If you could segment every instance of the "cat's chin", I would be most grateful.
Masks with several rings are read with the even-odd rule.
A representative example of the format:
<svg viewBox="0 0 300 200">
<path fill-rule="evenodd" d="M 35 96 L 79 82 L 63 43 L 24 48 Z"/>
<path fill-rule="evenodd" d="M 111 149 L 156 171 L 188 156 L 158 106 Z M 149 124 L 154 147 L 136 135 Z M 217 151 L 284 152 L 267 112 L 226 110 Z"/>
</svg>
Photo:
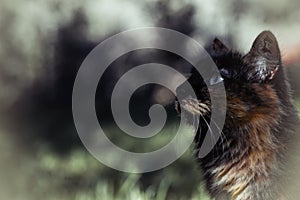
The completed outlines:
<svg viewBox="0 0 300 200">
<path fill-rule="evenodd" d="M 181 108 L 178 100 L 176 98 L 175 103 L 175 109 L 178 115 L 182 114 L 181 113 Z"/>
</svg>

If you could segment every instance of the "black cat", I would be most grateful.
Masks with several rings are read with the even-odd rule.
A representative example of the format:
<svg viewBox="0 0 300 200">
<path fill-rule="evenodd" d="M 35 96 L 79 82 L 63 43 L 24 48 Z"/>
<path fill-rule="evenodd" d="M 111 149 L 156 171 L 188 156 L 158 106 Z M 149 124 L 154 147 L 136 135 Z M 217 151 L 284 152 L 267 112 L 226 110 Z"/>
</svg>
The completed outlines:
<svg viewBox="0 0 300 200">
<path fill-rule="evenodd" d="M 222 135 L 210 153 L 203 158 L 197 158 L 203 171 L 208 192 L 217 199 L 252 200 L 263 200 L 280 199 L 280 187 L 277 183 L 281 181 L 286 161 L 287 153 L 299 122 L 296 110 L 292 103 L 289 84 L 287 80 L 285 69 L 282 65 L 280 52 L 276 38 L 270 31 L 263 31 L 255 40 L 249 53 L 242 55 L 238 52 L 230 50 L 218 39 L 214 39 L 212 57 L 218 68 L 221 76 L 212 75 L 211 85 L 223 82 L 226 90 L 227 102 L 225 125 L 222 130 Z M 197 157 L 210 121 L 210 114 L 211 104 L 208 90 L 201 76 L 194 69 L 188 81 L 192 86 L 197 96 L 197 100 L 188 98 L 181 102 L 180 109 L 184 109 L 191 114 L 201 114 L 199 129 L 195 138 L 195 147 Z M 178 86 L 177 93 L 183 92 L 182 87 Z M 215 95 L 212 90 L 210 95 Z"/>
</svg>

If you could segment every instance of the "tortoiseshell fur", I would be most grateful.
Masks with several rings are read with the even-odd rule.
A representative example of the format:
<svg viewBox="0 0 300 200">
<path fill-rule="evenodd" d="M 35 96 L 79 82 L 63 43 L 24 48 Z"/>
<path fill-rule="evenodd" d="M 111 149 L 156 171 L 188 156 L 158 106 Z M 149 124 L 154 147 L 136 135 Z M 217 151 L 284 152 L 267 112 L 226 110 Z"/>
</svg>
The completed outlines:
<svg viewBox="0 0 300 200">
<path fill-rule="evenodd" d="M 285 70 L 282 65 L 280 52 L 275 36 L 269 31 L 264 31 L 255 40 L 249 53 L 242 55 L 238 52 L 230 50 L 217 39 L 214 40 L 212 56 L 221 74 L 226 91 L 227 101 L 227 109 L 225 124 L 222 131 L 222 135 L 210 153 L 203 158 L 197 158 L 203 171 L 207 189 L 211 196 L 219 200 L 227 199 L 238 200 L 267 200 L 280 199 L 280 182 L 284 175 L 284 168 L 290 143 L 295 134 L 298 121 L 297 113 L 292 103 L 289 86 Z M 200 127 L 195 138 L 196 157 L 202 143 L 210 121 L 210 100 L 207 88 L 198 72 L 193 71 L 188 81 L 194 88 L 198 99 L 186 99 L 180 109 L 185 109 L 192 114 L 201 114 Z M 210 91 L 212 95 L 218 95 L 218 92 Z M 179 87 L 176 92 L 181 92 Z"/>
</svg>

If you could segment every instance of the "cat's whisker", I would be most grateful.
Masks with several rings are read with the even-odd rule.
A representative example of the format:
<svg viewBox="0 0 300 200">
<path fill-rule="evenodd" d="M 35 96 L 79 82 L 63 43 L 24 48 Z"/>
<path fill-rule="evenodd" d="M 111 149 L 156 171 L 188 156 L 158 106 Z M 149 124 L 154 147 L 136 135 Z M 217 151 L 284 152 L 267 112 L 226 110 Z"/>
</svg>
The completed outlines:
<svg viewBox="0 0 300 200">
<path fill-rule="evenodd" d="M 186 110 L 192 114 L 197 115 L 204 115 L 211 111 L 210 110 L 209 106 L 207 104 L 200 102 L 196 99 L 188 98 L 190 99 L 186 99 L 182 100 L 182 103 L 181 107 Z M 177 105 L 176 105 L 177 107 L 179 106 Z"/>
<path fill-rule="evenodd" d="M 226 143 L 225 144 L 228 148 L 229 147 L 229 143 L 230 144 L 226 136 L 223 131 L 214 120 L 210 120 L 213 122 L 220 132 L 220 138 L 221 136 L 222 142 L 223 146 L 222 144 L 223 152 L 224 153 L 225 152 L 224 145 L 223 139 L 222 138 L 224 138 Z M 231 154 L 230 155 L 233 161 L 233 158 Z"/>
<path fill-rule="evenodd" d="M 202 117 L 203 120 L 207 126 L 209 131 L 208 131 L 211 136 L 214 140 L 217 140 L 217 137 L 216 139 L 211 128 L 209 124 L 205 118 L 206 117 Z M 214 150 L 213 152 L 213 161 L 215 159 Z M 222 141 L 222 138 L 221 139 Z"/>
</svg>

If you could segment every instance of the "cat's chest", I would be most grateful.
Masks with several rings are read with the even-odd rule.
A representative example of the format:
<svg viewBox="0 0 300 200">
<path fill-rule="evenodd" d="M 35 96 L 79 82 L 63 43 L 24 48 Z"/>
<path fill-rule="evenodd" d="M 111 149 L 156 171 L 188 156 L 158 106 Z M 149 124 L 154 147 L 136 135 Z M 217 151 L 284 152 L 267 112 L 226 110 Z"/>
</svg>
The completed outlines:
<svg viewBox="0 0 300 200">
<path fill-rule="evenodd" d="M 278 166 L 276 158 L 278 152 L 280 148 L 270 133 L 262 133 L 257 132 L 256 134 L 252 133 L 252 135 L 248 137 L 244 137 L 242 141 L 237 139 L 228 139 L 227 141 L 230 145 L 216 147 L 218 152 L 218 156 L 214 157 L 219 160 L 209 167 L 210 176 L 213 183 L 212 188 L 224 191 L 230 195 L 232 199 L 236 199 L 248 197 L 247 195 L 253 194 L 253 184 L 256 187 L 269 187 L 271 180 L 271 174 Z M 224 141 L 218 145 L 225 145 Z"/>
</svg>

